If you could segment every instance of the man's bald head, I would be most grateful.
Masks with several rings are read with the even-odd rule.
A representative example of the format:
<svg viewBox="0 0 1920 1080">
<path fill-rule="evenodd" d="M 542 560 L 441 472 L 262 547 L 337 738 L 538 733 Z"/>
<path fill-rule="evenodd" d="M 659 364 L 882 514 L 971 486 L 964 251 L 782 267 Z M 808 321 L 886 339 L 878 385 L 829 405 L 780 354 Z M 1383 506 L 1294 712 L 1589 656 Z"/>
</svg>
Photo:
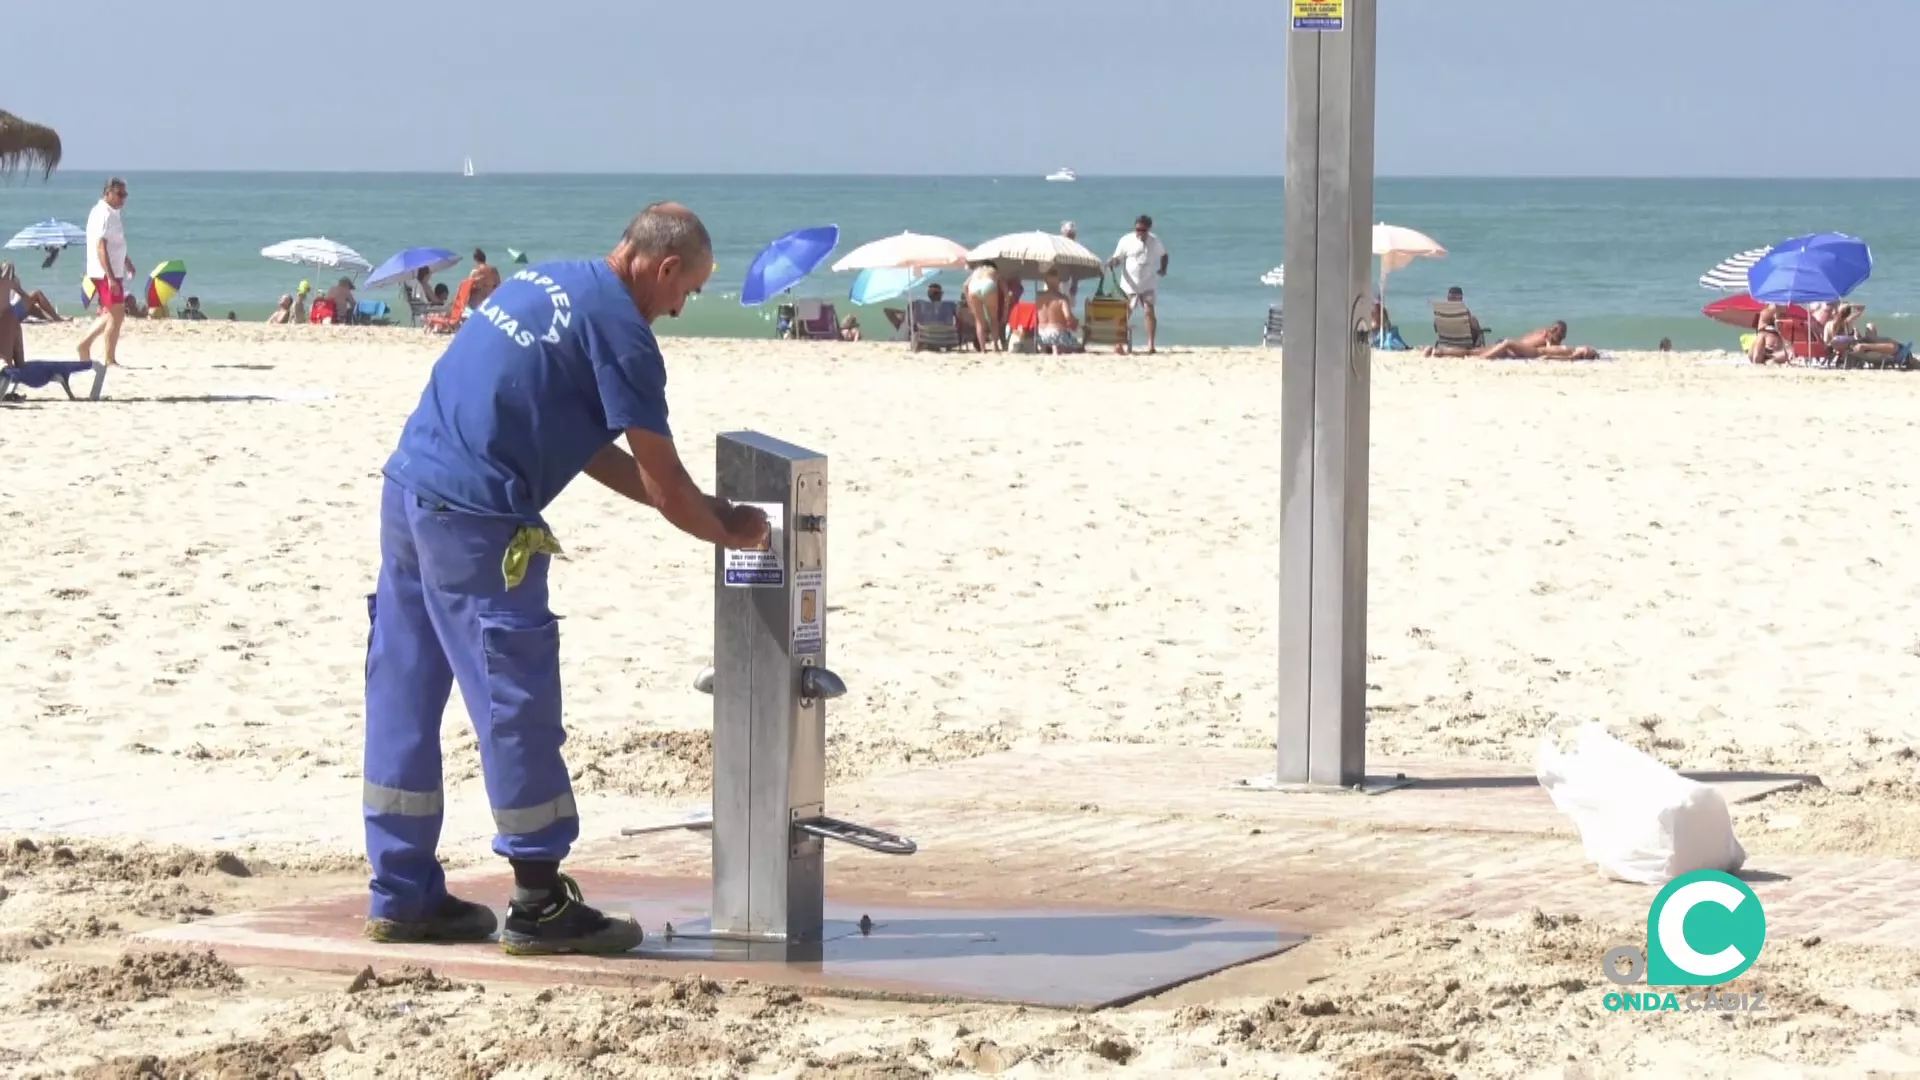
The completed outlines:
<svg viewBox="0 0 1920 1080">
<path fill-rule="evenodd" d="M 657 260 L 673 254 L 688 263 L 696 262 L 701 256 L 712 257 L 712 243 L 708 231 L 697 215 L 683 205 L 673 202 L 658 202 L 645 207 L 631 221 L 623 234 L 621 243 L 637 254 Z"/>
<path fill-rule="evenodd" d="M 675 202 L 660 202 L 645 207 L 628 225 L 608 263 L 625 282 L 638 310 L 650 323 L 664 315 L 678 317 L 689 296 L 700 292 L 713 268 L 711 235 L 694 212 Z"/>
</svg>

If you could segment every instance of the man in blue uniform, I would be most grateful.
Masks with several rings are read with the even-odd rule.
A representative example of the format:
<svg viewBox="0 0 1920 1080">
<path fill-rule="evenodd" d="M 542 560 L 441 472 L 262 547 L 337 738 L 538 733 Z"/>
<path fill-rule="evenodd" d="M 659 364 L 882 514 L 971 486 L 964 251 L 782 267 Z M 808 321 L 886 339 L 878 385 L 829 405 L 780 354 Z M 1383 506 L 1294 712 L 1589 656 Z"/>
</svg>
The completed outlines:
<svg viewBox="0 0 1920 1080">
<path fill-rule="evenodd" d="M 711 240 L 697 216 L 668 202 L 643 209 L 604 261 L 550 263 L 518 271 L 474 309 L 441 357 L 383 472 L 380 572 L 373 597 L 366 673 L 365 828 L 373 872 L 367 936 L 380 941 L 480 941 L 495 933 L 492 910 L 450 895 L 436 853 L 443 813 L 440 724 L 456 681 L 475 727 L 497 833 L 492 848 L 512 865 L 516 885 L 499 938 L 506 952 L 523 954 L 624 952 L 642 941 L 637 923 L 592 909 L 560 867 L 580 829 L 564 761 L 558 624 L 548 605 L 548 569 L 558 546 L 541 517 L 545 508 L 581 471 L 637 503 L 653 507 L 677 529 L 708 543 L 750 548 L 768 535 L 764 513 L 703 495 L 687 474 L 670 439 L 663 360 L 650 325 L 663 316 L 676 317 L 713 269 Z M 624 433 L 631 455 L 615 444 Z"/>
</svg>

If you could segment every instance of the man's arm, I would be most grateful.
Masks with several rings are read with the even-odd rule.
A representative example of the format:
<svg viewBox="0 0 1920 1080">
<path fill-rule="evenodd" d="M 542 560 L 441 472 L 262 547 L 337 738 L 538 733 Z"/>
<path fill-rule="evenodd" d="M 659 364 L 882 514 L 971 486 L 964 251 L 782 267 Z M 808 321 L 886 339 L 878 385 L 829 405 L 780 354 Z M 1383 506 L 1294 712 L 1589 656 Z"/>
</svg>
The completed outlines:
<svg viewBox="0 0 1920 1080">
<path fill-rule="evenodd" d="M 588 476 L 609 489 L 641 505 L 652 506 L 652 502 L 643 483 L 634 458 L 616 443 L 608 443 L 590 460 L 584 470 Z"/>
<path fill-rule="evenodd" d="M 1170 256 L 1163 244 L 1159 244 L 1160 251 L 1159 266 L 1158 272 L 1159 276 L 1166 276 L 1168 269 Z"/>
<path fill-rule="evenodd" d="M 97 241 L 99 262 L 108 278 L 118 277 L 118 272 L 110 260 L 108 243 L 104 235 Z"/>
<path fill-rule="evenodd" d="M 704 494 L 687 473 L 670 438 L 638 428 L 627 430 L 627 442 L 632 451 L 631 458 L 612 447 L 618 458 L 631 460 L 638 493 L 629 492 L 624 477 L 616 484 L 595 475 L 602 483 L 656 509 L 672 526 L 691 536 L 715 545 L 728 544 L 731 539 L 719 514 L 728 504 Z M 604 451 L 594 459 L 610 472 L 626 468 L 626 460 L 615 460 L 608 464 Z"/>
</svg>

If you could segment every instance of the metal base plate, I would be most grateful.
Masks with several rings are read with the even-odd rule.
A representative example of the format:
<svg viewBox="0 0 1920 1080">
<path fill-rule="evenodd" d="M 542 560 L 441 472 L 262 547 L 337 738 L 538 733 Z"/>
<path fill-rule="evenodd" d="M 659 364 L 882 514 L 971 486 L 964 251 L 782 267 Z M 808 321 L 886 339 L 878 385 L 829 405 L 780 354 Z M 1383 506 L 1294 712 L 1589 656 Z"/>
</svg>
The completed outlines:
<svg viewBox="0 0 1920 1080">
<path fill-rule="evenodd" d="M 592 904 L 639 918 L 649 938 L 641 948 L 619 957 L 510 958 L 493 945 L 382 945 L 361 937 L 367 898 L 360 892 L 150 931 L 133 939 L 144 948 L 212 947 L 228 963 L 353 972 L 367 966 L 427 965 L 443 975 L 481 980 L 618 985 L 641 984 L 698 972 L 833 994 L 915 1000 L 976 1000 L 1072 1009 L 1095 1009 L 1119 1005 L 1237 965 L 1279 954 L 1306 939 L 1252 919 L 1093 909 L 979 909 L 950 900 L 940 907 L 829 896 L 825 940 L 813 945 L 744 942 L 704 936 L 711 890 L 705 879 L 654 878 L 626 872 L 572 869 Z M 512 880 L 503 874 L 455 881 L 456 893 L 476 899 L 508 896 Z M 859 929 L 863 915 L 870 921 L 870 933 Z"/>
<path fill-rule="evenodd" d="M 1366 776 L 1358 785 L 1347 787 L 1323 784 L 1301 783 L 1278 783 L 1275 774 L 1265 774 L 1237 782 L 1237 786 L 1250 789 L 1286 793 L 1311 793 L 1315 794 L 1346 793 L 1365 795 L 1375 795 L 1413 785 L 1417 782 L 1404 774 Z"/>
</svg>

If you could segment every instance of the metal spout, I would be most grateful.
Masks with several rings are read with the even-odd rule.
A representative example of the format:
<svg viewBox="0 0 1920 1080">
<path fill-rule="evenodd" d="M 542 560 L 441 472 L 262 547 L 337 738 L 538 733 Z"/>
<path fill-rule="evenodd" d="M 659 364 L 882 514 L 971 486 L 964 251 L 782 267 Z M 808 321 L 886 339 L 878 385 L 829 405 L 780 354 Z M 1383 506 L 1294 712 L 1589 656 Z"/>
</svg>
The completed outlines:
<svg viewBox="0 0 1920 1080">
<path fill-rule="evenodd" d="M 815 666 L 806 666 L 801 669 L 800 678 L 801 697 L 812 699 L 830 699 L 842 696 L 848 691 L 844 681 L 830 670 Z"/>
<path fill-rule="evenodd" d="M 693 688 L 702 693 L 712 694 L 715 674 L 715 669 L 711 666 L 702 668 L 693 681 Z"/>
</svg>

